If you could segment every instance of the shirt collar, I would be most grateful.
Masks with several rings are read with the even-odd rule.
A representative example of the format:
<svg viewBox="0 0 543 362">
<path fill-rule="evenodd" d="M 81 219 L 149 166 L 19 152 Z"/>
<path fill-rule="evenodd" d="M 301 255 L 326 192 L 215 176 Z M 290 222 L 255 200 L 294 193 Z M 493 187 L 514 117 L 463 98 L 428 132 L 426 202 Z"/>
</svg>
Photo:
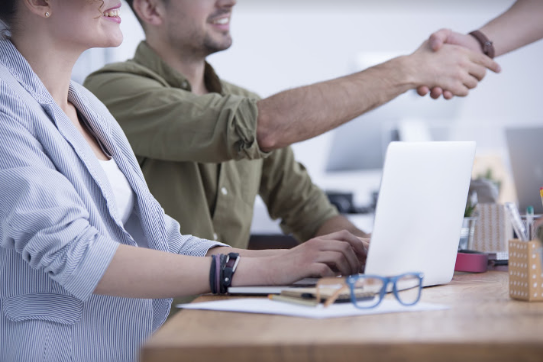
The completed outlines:
<svg viewBox="0 0 543 362">
<path fill-rule="evenodd" d="M 11 74 L 31 96 L 41 104 L 49 104 L 54 103 L 54 100 L 42 82 L 32 69 L 30 65 L 9 39 L 0 39 L 0 62 L 8 69 Z"/>
<path fill-rule="evenodd" d="M 182 74 L 168 65 L 144 40 L 139 45 L 137 49 L 133 60 L 137 63 L 153 71 L 165 80 L 170 86 L 191 91 L 191 86 L 187 78 Z M 210 64 L 205 61 L 204 79 L 207 89 L 211 92 L 223 94 L 223 89 L 221 81 Z"/>
</svg>

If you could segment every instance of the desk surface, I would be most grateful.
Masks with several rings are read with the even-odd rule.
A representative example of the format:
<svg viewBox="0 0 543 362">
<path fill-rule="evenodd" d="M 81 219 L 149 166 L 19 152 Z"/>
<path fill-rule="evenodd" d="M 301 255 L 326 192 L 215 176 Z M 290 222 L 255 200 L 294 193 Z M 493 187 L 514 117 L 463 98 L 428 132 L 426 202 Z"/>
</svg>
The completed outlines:
<svg viewBox="0 0 543 362">
<path fill-rule="evenodd" d="M 421 301 L 450 305 L 450 309 L 445 311 L 415 312 L 317 320 L 283 316 L 192 310 L 181 311 L 165 324 L 144 346 L 142 352 L 142 361 L 237 361 L 241 362 L 310 361 L 462 361 L 543 361 L 543 303 L 531 303 L 511 300 L 508 296 L 508 273 L 492 271 L 482 274 L 456 274 L 450 284 L 436 287 L 424 288 Z M 204 296 L 196 301 L 214 300 L 218 297 Z"/>
</svg>

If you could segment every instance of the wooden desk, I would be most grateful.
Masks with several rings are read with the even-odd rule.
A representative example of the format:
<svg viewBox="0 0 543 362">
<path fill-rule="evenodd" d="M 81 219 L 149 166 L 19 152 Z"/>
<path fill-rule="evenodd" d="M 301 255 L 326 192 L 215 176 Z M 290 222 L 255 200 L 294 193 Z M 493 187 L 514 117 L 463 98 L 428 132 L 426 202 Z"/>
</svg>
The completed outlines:
<svg viewBox="0 0 543 362">
<path fill-rule="evenodd" d="M 280 316 L 192 310 L 181 311 L 162 327 L 142 348 L 142 362 L 155 361 L 237 361 L 241 362 L 312 361 L 482 361 L 543 361 L 543 303 L 530 303 L 511 300 L 508 296 L 508 273 L 492 271 L 482 274 L 457 274 L 451 283 L 444 286 L 424 288 L 421 301 L 450 305 L 451 309 L 443 311 L 401 313 L 318 320 Z M 197 301 L 207 301 L 217 297 L 200 297 Z"/>
</svg>

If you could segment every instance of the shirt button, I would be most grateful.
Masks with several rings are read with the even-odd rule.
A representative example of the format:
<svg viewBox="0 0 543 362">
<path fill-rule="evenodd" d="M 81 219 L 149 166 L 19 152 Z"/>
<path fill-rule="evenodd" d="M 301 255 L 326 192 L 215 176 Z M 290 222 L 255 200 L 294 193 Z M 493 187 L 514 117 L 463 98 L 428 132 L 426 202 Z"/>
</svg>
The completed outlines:
<svg viewBox="0 0 543 362">
<path fill-rule="evenodd" d="M 214 240 L 218 240 L 218 236 L 217 233 L 213 233 L 213 236 Z"/>
<path fill-rule="evenodd" d="M 222 194 L 226 196 L 228 193 L 227 189 L 224 187 L 222 187 L 221 190 Z"/>
</svg>

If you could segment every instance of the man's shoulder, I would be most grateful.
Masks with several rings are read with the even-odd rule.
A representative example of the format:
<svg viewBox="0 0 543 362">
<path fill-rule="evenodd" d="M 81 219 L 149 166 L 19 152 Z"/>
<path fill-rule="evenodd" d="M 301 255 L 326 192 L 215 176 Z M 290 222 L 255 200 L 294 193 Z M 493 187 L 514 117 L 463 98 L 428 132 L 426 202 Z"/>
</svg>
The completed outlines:
<svg viewBox="0 0 543 362">
<path fill-rule="evenodd" d="M 161 77 L 148 68 L 132 60 L 128 60 L 123 62 L 110 63 L 88 75 L 84 82 L 84 86 L 90 89 L 94 88 L 95 83 L 101 83 L 104 81 L 112 81 L 121 78 L 134 77 L 134 79 L 141 79 L 142 77 L 159 81 L 161 81 Z"/>
<path fill-rule="evenodd" d="M 257 94 L 247 89 L 229 82 L 225 81 L 221 79 L 221 83 L 223 88 L 223 92 L 226 94 L 236 95 L 257 99 L 261 99 L 261 97 Z"/>
</svg>

